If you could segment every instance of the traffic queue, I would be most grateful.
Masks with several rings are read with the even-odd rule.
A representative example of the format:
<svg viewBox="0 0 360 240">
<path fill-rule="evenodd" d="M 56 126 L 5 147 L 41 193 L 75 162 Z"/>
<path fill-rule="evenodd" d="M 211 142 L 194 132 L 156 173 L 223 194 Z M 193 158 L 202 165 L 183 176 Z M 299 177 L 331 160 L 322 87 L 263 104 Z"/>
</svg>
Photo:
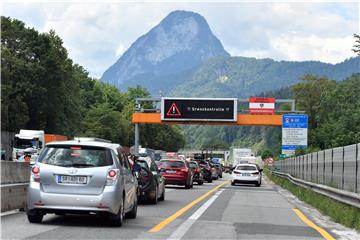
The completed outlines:
<svg viewBox="0 0 360 240">
<path fill-rule="evenodd" d="M 165 185 L 178 185 L 183 186 L 187 189 L 193 188 L 194 181 L 201 186 L 205 181 L 210 182 L 222 177 L 222 166 L 205 158 L 204 154 L 197 154 L 192 158 L 187 158 L 183 155 L 175 153 L 156 152 L 152 149 L 140 148 L 138 154 L 130 154 L 120 145 L 106 140 L 94 138 L 75 138 L 74 140 L 53 142 L 46 144 L 31 169 L 31 177 L 28 189 L 26 211 L 29 222 L 34 223 L 41 223 L 45 214 L 55 214 L 59 215 L 70 214 L 95 214 L 105 218 L 110 225 L 121 226 L 125 218 L 136 218 L 138 202 L 147 202 L 154 204 L 165 200 Z"/>
</svg>

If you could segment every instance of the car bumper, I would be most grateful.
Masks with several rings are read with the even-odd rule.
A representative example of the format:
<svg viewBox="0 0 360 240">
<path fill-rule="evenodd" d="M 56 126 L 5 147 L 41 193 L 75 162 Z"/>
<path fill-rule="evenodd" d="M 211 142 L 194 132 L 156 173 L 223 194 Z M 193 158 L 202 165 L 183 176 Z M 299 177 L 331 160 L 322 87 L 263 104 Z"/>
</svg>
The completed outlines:
<svg viewBox="0 0 360 240">
<path fill-rule="evenodd" d="M 261 181 L 261 177 L 260 175 L 256 176 L 247 176 L 233 175 L 232 178 L 232 182 L 235 183 L 260 183 Z"/>
<path fill-rule="evenodd" d="M 174 176 L 164 176 L 165 178 L 165 184 L 168 185 L 168 184 L 173 185 L 186 185 L 187 183 L 187 179 L 182 177 Z"/>
<path fill-rule="evenodd" d="M 30 182 L 28 189 L 27 200 L 27 209 L 30 211 L 34 209 L 41 210 L 45 212 L 55 212 L 58 210 L 64 212 L 68 211 L 71 212 L 77 211 L 88 212 L 109 212 L 115 214 L 119 211 L 120 204 L 118 199 L 121 199 L 121 195 L 116 187 L 117 186 L 106 186 L 101 194 L 97 195 L 84 195 L 74 194 L 52 193 L 43 192 L 41 188 L 39 183 Z"/>
</svg>

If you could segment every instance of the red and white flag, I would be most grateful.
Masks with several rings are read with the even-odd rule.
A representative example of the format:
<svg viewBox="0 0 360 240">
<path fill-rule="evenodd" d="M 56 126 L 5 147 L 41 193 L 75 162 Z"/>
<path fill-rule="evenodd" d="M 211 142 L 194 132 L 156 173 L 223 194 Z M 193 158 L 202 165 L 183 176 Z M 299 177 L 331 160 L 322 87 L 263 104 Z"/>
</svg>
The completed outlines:
<svg viewBox="0 0 360 240">
<path fill-rule="evenodd" d="M 250 97 L 249 100 L 249 112 L 252 114 L 274 114 L 275 110 L 275 99 L 273 98 L 264 98 L 254 97 Z"/>
</svg>

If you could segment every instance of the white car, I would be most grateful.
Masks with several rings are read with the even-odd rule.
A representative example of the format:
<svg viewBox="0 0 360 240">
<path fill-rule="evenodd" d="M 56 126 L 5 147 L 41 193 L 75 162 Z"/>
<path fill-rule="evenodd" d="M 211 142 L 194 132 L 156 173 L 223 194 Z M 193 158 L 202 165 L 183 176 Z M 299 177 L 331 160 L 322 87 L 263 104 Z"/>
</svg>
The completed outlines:
<svg viewBox="0 0 360 240">
<path fill-rule="evenodd" d="M 255 184 L 258 188 L 261 184 L 262 176 L 262 169 L 261 169 L 255 164 L 237 164 L 232 173 L 232 176 L 231 185 L 235 185 L 236 183 Z"/>
</svg>

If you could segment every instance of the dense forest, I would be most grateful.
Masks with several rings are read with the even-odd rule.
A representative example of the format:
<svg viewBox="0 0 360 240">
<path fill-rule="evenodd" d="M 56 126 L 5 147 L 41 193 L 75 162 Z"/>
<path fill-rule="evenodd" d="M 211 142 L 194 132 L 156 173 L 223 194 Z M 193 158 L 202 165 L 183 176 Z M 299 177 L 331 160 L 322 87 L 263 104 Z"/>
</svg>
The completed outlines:
<svg viewBox="0 0 360 240">
<path fill-rule="evenodd" d="M 131 115 L 133 111 L 136 97 L 150 97 L 149 91 L 141 87 L 129 88 L 125 93 L 110 85 L 90 77 L 85 69 L 71 60 L 61 38 L 53 31 L 46 33 L 40 33 L 34 29 L 26 27 L 24 23 L 18 20 L 5 17 L 1 17 L 1 73 L 2 77 L 1 92 L 1 129 L 5 131 L 18 132 L 19 129 L 40 129 L 46 132 L 64 135 L 71 137 L 78 136 L 100 137 L 128 146 L 133 145 L 134 133 L 134 127 L 131 123 Z M 143 146 L 171 151 L 175 151 L 184 146 L 185 141 L 182 131 L 178 126 L 163 126 L 147 125 L 140 128 L 140 139 Z"/>
</svg>

